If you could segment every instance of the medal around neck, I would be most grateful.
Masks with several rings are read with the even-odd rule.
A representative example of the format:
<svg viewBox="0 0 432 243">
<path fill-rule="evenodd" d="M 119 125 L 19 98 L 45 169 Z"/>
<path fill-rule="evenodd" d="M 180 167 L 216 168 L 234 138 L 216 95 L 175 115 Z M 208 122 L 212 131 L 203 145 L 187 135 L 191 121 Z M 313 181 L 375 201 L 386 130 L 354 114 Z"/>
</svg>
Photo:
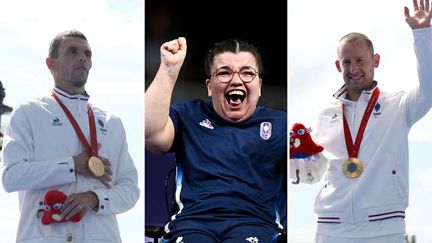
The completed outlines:
<svg viewBox="0 0 432 243">
<path fill-rule="evenodd" d="M 343 164 L 342 169 L 345 176 L 350 179 L 354 179 L 358 177 L 362 174 L 364 167 L 362 161 L 357 158 L 348 158 Z"/>
<path fill-rule="evenodd" d="M 90 172 L 95 176 L 98 177 L 102 176 L 105 172 L 105 168 L 101 159 L 95 156 L 91 156 L 87 163 L 87 167 Z"/>
</svg>

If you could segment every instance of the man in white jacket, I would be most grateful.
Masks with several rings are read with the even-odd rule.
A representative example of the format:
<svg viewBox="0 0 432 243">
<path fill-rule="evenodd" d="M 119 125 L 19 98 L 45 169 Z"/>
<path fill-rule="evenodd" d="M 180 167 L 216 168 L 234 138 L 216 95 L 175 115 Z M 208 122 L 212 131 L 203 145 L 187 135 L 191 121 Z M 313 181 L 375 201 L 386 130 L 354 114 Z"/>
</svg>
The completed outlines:
<svg viewBox="0 0 432 243">
<path fill-rule="evenodd" d="M 140 192 L 137 183 L 137 171 L 129 154 L 125 133 L 121 120 L 112 114 L 88 104 L 89 96 L 85 89 L 88 75 L 92 65 L 92 53 L 86 37 L 81 32 L 73 30 L 58 34 L 51 43 L 46 63 L 53 76 L 54 86 L 51 95 L 20 104 L 14 109 L 5 135 L 1 163 L 3 185 L 6 191 L 11 192 L 18 191 L 19 198 L 20 218 L 17 237 L 17 242 L 48 242 L 52 243 L 57 242 L 121 242 L 116 215 L 132 208 L 138 200 Z M 41 224 L 40 212 L 51 210 L 43 202 L 45 193 L 54 189 L 59 190 L 68 196 L 61 208 L 62 214 L 52 218 L 50 224 Z M 55 222 L 61 219 L 69 220 L 78 213 L 82 216 L 80 222 Z"/>
<path fill-rule="evenodd" d="M 345 84 L 334 94 L 335 100 L 321 112 L 314 140 L 325 148 L 321 155 L 303 159 L 291 159 L 291 178 L 296 179 L 295 171 L 297 170 L 301 181 L 309 183 L 317 182 L 326 171 L 325 184 L 316 198 L 314 211 L 318 214 L 317 225 L 316 242 L 346 243 L 360 242 L 365 243 L 405 243 L 405 210 L 408 204 L 408 133 L 413 124 L 424 116 L 432 107 L 432 29 L 430 25 L 432 14 L 429 2 L 414 0 L 414 12 L 412 16 L 405 6 L 406 21 L 413 30 L 415 50 L 418 62 L 419 86 L 409 92 L 390 93 L 382 91 L 378 88 L 378 82 L 374 80 L 374 69 L 379 66 L 380 56 L 374 52 L 372 43 L 365 35 L 358 33 L 349 33 L 340 40 L 338 46 L 338 59 L 336 63 L 337 70 L 342 74 Z"/>
</svg>

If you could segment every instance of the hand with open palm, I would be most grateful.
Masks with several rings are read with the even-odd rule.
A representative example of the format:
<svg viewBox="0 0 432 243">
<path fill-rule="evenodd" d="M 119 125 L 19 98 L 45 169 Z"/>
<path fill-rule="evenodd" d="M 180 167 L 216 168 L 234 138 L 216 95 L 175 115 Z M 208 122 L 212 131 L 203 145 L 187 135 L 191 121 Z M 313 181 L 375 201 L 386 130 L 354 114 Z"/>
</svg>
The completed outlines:
<svg viewBox="0 0 432 243">
<path fill-rule="evenodd" d="M 426 0 L 426 4 L 424 0 L 420 0 L 420 7 L 417 0 L 413 0 L 414 12 L 412 16 L 410 14 L 408 7 L 404 7 L 404 12 L 406 19 L 406 21 L 411 28 L 414 29 L 425 28 L 430 26 L 432 16 L 431 9 L 431 4 Z"/>
</svg>

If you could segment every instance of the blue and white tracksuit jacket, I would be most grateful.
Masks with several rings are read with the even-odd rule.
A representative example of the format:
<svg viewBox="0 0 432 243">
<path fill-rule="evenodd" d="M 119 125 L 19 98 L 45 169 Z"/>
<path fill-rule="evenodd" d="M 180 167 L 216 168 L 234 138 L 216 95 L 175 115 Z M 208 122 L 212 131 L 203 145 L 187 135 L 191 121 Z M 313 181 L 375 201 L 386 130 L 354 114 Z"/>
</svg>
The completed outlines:
<svg viewBox="0 0 432 243">
<path fill-rule="evenodd" d="M 137 184 L 138 178 L 136 169 L 128 151 L 125 132 L 121 120 L 117 117 L 93 106 L 93 110 L 96 124 L 98 144 L 100 143 L 99 155 L 110 160 L 112 173 L 111 182 L 112 188 L 108 189 L 101 182 L 96 179 L 75 174 L 73 156 L 83 152 L 83 146 L 70 122 L 60 106 L 53 97 L 49 96 L 24 103 L 14 109 L 10 119 L 10 123 L 5 134 L 1 162 L 2 182 L 6 191 L 11 192 L 18 191 L 20 215 L 17 237 L 18 243 L 65 242 L 69 236 L 75 242 L 85 243 L 108 242 L 121 242 L 116 215 L 131 209 L 136 203 L 139 197 L 140 191 Z M 43 226 L 40 219 L 35 216 L 40 206 L 39 202 L 43 200 L 45 193 L 52 189 L 59 189 L 67 195 L 81 192 L 92 191 L 97 195 L 99 202 L 99 209 L 88 211 L 79 223 L 53 223 Z M 56 87 L 53 90 L 73 115 L 89 142 L 89 125 L 87 111 L 89 95 L 70 95 Z"/>
<path fill-rule="evenodd" d="M 342 102 L 345 107 L 345 115 L 354 141 L 363 115 L 373 90 L 363 92 L 356 103 L 345 99 L 347 87 L 343 86 L 333 97 L 338 98 L 321 112 L 314 139 L 316 143 L 322 145 L 325 149 L 318 158 L 306 161 L 290 160 L 290 177 L 295 180 L 294 171 L 299 168 L 302 182 L 313 183 L 318 182 L 325 172 L 325 183 L 316 198 L 315 205 L 315 211 L 318 215 L 318 226 L 317 233 L 341 237 L 357 238 L 366 237 L 374 237 L 393 234 L 405 234 L 405 210 L 408 205 L 409 174 L 408 151 L 408 134 L 412 125 L 424 116 L 432 106 L 432 27 L 414 30 L 414 44 L 418 65 L 419 85 L 409 92 L 401 92 L 393 93 L 381 92 L 366 127 L 360 148 L 358 158 L 364 163 L 364 171 L 358 178 L 350 179 L 343 174 L 342 165 L 348 157 L 343 130 Z M 305 181 L 307 171 L 312 172 L 313 180 Z"/>
</svg>

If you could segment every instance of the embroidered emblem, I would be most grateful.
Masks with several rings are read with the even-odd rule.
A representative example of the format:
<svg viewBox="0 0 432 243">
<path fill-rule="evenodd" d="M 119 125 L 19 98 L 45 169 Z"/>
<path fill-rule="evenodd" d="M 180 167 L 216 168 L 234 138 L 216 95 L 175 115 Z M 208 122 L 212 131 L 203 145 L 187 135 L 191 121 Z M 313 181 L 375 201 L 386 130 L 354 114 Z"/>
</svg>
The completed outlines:
<svg viewBox="0 0 432 243">
<path fill-rule="evenodd" d="M 212 125 L 210 120 L 206 119 L 202 121 L 198 124 L 206 128 L 210 129 L 214 129 L 214 127 Z"/>
<path fill-rule="evenodd" d="M 59 119 L 60 118 L 55 117 L 57 118 L 53 119 L 52 126 L 62 126 L 62 124 Z"/>
<path fill-rule="evenodd" d="M 373 112 L 373 116 L 376 118 L 377 116 L 381 114 L 381 109 L 380 111 L 381 106 L 380 103 L 377 102 L 374 108 L 375 112 Z"/>
<path fill-rule="evenodd" d="M 253 243 L 259 243 L 259 239 L 255 236 L 256 237 L 250 237 L 244 239 L 247 241 Z"/>
<path fill-rule="evenodd" d="M 104 124 L 102 120 L 98 119 L 98 123 L 103 129 L 104 125 Z"/>
<path fill-rule="evenodd" d="M 376 110 L 374 111 L 379 111 L 379 110 L 381 106 L 378 102 L 377 102 L 374 108 Z"/>
<path fill-rule="evenodd" d="M 98 120 L 98 124 L 100 127 L 99 129 L 105 136 L 107 132 L 107 129 L 104 128 L 104 124 L 102 120 L 99 118 Z"/>
<path fill-rule="evenodd" d="M 176 239 L 176 243 L 183 243 L 184 241 L 183 242 L 183 237 L 181 236 Z"/>
<path fill-rule="evenodd" d="M 272 133 L 272 124 L 269 122 L 262 122 L 260 126 L 260 135 L 264 140 L 268 140 L 271 137 Z"/>
</svg>

